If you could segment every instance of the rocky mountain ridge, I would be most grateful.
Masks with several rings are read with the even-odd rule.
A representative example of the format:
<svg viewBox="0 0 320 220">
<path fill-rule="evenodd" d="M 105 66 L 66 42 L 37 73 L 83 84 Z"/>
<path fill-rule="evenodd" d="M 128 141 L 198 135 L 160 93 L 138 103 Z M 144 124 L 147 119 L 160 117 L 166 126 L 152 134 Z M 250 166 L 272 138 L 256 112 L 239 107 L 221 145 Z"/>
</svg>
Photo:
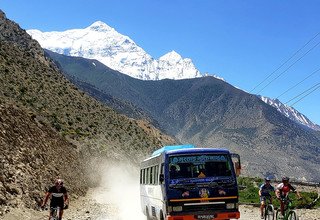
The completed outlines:
<svg viewBox="0 0 320 220">
<path fill-rule="evenodd" d="M 258 97 L 266 103 L 274 107 L 281 113 L 290 119 L 309 128 L 319 131 L 320 131 L 320 126 L 314 123 L 305 116 L 292 107 L 286 105 L 281 102 L 277 99 L 272 99 L 267 97 L 259 96 Z"/>
<path fill-rule="evenodd" d="M 172 51 L 164 55 L 157 60 L 153 58 L 140 47 L 130 38 L 119 33 L 113 28 L 101 21 L 97 21 L 88 27 L 83 29 L 77 29 L 62 31 L 42 32 L 38 30 L 30 30 L 26 31 L 35 39 L 38 40 L 42 47 L 58 53 L 70 56 L 75 56 L 98 60 L 107 66 L 113 69 L 138 79 L 149 80 L 174 79 L 180 79 L 193 78 L 208 75 L 200 73 L 189 58 L 183 58 L 176 52 Z M 276 102 L 267 97 L 262 99 L 268 104 L 276 108 L 287 117 L 312 129 L 320 130 L 320 126 L 313 123 L 305 116 L 293 108 L 287 107 L 278 101 Z M 221 79 L 218 75 L 213 77 Z"/>
<path fill-rule="evenodd" d="M 224 81 L 210 76 L 192 79 L 172 80 L 146 81 L 135 79 L 107 67 L 97 61 L 80 58 L 69 57 L 49 52 L 50 57 L 60 65 L 66 75 L 92 85 L 100 92 L 131 103 L 148 113 L 158 123 L 160 127 L 183 143 L 191 143 L 201 147 L 217 147 L 227 148 L 240 154 L 245 167 L 244 172 L 250 175 L 273 175 L 280 178 L 283 173 L 300 180 L 316 180 L 320 179 L 318 171 L 319 166 L 320 138 L 320 133 L 305 127 L 292 121 L 256 96 L 247 93 L 232 86 Z M 95 91 L 90 94 L 95 95 Z"/>
</svg>

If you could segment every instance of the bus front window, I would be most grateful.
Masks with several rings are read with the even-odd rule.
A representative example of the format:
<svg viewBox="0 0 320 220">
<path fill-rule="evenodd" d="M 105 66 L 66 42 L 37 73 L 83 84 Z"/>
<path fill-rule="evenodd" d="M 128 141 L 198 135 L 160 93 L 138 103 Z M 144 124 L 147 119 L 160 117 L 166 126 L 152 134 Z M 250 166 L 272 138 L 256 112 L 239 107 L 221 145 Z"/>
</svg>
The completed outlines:
<svg viewBox="0 0 320 220">
<path fill-rule="evenodd" d="M 170 179 L 187 178 L 198 178 L 215 177 L 219 176 L 224 177 L 232 175 L 231 168 L 230 158 L 226 155 L 189 155 L 185 156 L 171 156 L 169 159 L 170 164 L 169 165 L 170 175 Z"/>
</svg>

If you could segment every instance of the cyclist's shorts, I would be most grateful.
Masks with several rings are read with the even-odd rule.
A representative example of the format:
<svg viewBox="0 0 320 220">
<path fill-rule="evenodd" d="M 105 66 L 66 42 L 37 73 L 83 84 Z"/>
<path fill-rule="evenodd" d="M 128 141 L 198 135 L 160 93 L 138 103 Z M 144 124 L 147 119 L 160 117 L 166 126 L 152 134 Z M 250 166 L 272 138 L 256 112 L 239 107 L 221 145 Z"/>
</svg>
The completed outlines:
<svg viewBox="0 0 320 220">
<path fill-rule="evenodd" d="M 63 201 L 61 202 L 51 202 L 50 204 L 50 208 L 54 208 L 58 207 L 62 210 L 64 206 L 64 202 Z"/>
<path fill-rule="evenodd" d="M 271 196 L 260 196 L 260 203 L 263 202 L 265 202 L 268 198 L 269 200 Z"/>
</svg>

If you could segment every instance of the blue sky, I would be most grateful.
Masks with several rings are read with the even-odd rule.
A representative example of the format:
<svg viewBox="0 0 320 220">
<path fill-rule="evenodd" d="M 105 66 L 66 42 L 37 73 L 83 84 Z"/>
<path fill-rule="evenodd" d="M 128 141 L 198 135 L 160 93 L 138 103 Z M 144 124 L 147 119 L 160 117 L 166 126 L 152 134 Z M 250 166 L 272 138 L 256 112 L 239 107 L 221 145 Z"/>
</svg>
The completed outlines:
<svg viewBox="0 0 320 220">
<path fill-rule="evenodd" d="M 270 0 L 266 1 L 248 0 L 150 0 L 61 0 L 50 1 L 44 0 L 0 0 L 0 7 L 6 14 L 8 18 L 15 21 L 24 29 L 38 29 L 42 31 L 60 31 L 76 28 L 84 28 L 96 21 L 101 20 L 117 30 L 121 34 L 128 36 L 154 58 L 158 58 L 168 52 L 174 50 L 184 57 L 191 58 L 198 69 L 203 73 L 207 72 L 221 77 L 231 84 L 246 91 L 276 98 L 288 89 L 306 78 L 307 79 L 279 98 L 284 104 L 298 94 L 308 95 L 292 106 L 316 123 L 320 125 L 320 88 L 309 94 L 303 92 L 320 82 L 320 71 L 311 74 L 320 68 L 320 35 L 320 15 L 319 11 L 320 1 L 313 0 L 303 1 L 292 0 L 288 1 Z M 271 74 L 269 78 L 253 91 L 253 89 Z M 292 59 L 285 63 L 297 51 L 302 48 Z M 305 44 L 314 37 L 310 44 Z M 287 104 L 293 104 L 297 99 Z"/>
</svg>

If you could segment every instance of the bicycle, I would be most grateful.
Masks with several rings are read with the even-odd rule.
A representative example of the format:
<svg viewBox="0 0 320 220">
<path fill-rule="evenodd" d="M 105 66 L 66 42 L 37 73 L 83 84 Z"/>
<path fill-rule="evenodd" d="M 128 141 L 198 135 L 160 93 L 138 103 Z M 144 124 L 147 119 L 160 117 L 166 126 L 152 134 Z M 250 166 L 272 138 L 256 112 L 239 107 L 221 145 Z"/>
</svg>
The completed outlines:
<svg viewBox="0 0 320 220">
<path fill-rule="evenodd" d="M 59 220 L 60 207 L 50 207 L 52 215 L 51 216 L 50 220 Z"/>
<path fill-rule="evenodd" d="M 50 220 L 59 220 L 60 209 L 62 209 L 58 206 L 56 207 L 50 207 L 50 210 L 51 215 Z M 45 207 L 38 206 L 40 212 L 41 211 L 48 210 L 49 208 L 48 206 L 43 206 Z M 63 208 L 63 210 L 68 209 L 68 205 L 65 205 Z"/>
<path fill-rule="evenodd" d="M 266 197 L 265 203 L 266 201 L 266 203 L 264 207 L 264 219 L 267 220 L 274 220 L 274 207 L 271 202 L 271 198 L 270 197 Z"/>
<path fill-rule="evenodd" d="M 276 220 L 297 220 L 299 219 L 297 214 L 295 210 L 294 209 L 292 202 L 288 197 L 283 197 L 285 198 L 281 198 L 281 201 L 284 205 L 284 214 L 282 217 L 281 210 L 279 209 L 277 209 L 276 214 Z"/>
</svg>

